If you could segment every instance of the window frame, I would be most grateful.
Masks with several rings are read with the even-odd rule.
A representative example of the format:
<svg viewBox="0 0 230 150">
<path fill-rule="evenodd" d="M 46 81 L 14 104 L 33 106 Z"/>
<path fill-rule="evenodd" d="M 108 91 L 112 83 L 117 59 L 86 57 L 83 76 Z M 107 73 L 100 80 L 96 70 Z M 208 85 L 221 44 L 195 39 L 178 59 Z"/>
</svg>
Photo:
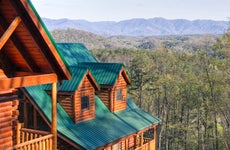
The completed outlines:
<svg viewBox="0 0 230 150">
<path fill-rule="evenodd" d="M 120 89 L 116 89 L 116 101 L 122 101 L 123 99 L 123 93 L 122 88 L 118 88 Z"/>
<path fill-rule="evenodd" d="M 89 95 L 84 95 L 82 96 L 81 97 L 81 110 L 86 110 L 90 109 L 90 103 L 89 105 L 90 101 Z M 84 107 L 83 108 L 83 106 L 84 106 Z M 87 107 L 86 108 L 86 106 L 87 106 Z"/>
</svg>

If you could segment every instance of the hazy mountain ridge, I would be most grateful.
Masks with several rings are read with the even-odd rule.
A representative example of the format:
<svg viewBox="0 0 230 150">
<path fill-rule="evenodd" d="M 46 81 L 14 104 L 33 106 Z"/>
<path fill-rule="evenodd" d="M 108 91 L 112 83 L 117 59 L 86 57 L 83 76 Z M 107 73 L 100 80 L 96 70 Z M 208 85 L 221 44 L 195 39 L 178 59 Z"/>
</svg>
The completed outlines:
<svg viewBox="0 0 230 150">
<path fill-rule="evenodd" d="M 81 30 L 73 29 L 56 29 L 52 31 L 51 32 L 52 36 L 56 42 L 84 43 L 84 44 L 87 48 L 91 50 L 96 49 L 108 49 L 112 50 L 123 49 L 142 49 L 155 50 L 164 47 L 171 50 L 185 52 L 183 51 L 191 52 L 195 52 L 199 49 L 203 49 L 203 47 L 211 49 L 211 46 L 214 44 L 216 40 L 220 35 L 205 34 L 193 35 L 171 35 L 149 36 L 104 36 L 89 32 Z"/>
<path fill-rule="evenodd" d="M 170 20 L 162 18 L 142 19 L 133 19 L 116 22 L 111 21 L 91 22 L 84 20 L 56 19 L 58 20 L 52 19 L 43 18 L 44 23 L 45 23 L 49 30 L 60 29 L 64 29 L 73 28 L 90 32 L 102 35 L 115 35 L 138 36 L 142 36 L 165 35 L 177 35 L 200 34 L 222 34 L 226 31 L 229 26 L 229 22 L 225 21 L 203 20 L 196 20 L 192 21 L 181 19 Z"/>
</svg>

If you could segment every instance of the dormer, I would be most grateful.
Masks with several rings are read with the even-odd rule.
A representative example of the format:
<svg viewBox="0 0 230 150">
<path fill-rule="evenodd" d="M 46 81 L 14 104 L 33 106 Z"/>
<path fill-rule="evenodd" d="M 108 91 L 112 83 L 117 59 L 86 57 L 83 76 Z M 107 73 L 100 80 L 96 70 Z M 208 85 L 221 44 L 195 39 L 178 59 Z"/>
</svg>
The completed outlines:
<svg viewBox="0 0 230 150">
<path fill-rule="evenodd" d="M 96 93 L 111 112 L 115 112 L 117 111 L 126 109 L 127 88 L 127 87 L 131 82 L 126 69 L 124 65 L 119 63 L 80 63 L 79 65 L 86 67 L 88 67 L 92 72 L 98 82 L 100 86 L 100 91 L 97 91 Z"/>
<path fill-rule="evenodd" d="M 87 68 L 83 67 L 70 67 L 70 70 L 72 74 L 72 79 L 70 80 L 63 80 L 62 83 L 59 83 L 58 91 L 57 100 L 61 105 L 63 108 L 72 119 L 75 123 L 77 123 L 95 118 L 95 100 L 94 102 L 95 91 L 99 90 L 99 86 L 91 73 Z M 49 94 L 50 90 L 50 85 L 47 85 L 45 88 L 48 92 Z"/>
</svg>

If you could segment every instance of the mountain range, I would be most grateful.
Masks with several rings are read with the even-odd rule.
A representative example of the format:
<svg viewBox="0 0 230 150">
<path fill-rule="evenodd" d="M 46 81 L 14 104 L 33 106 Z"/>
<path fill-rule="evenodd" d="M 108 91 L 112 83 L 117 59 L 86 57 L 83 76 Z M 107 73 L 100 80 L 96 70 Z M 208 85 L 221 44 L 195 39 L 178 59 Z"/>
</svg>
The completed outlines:
<svg viewBox="0 0 230 150">
<path fill-rule="evenodd" d="M 101 35 L 110 35 L 108 36 L 114 35 L 137 36 L 143 36 L 166 35 L 180 35 L 203 34 L 224 34 L 229 27 L 229 21 L 200 20 L 193 20 L 193 21 L 182 19 L 178 19 L 172 20 L 161 18 L 144 19 L 142 18 L 134 19 L 119 21 L 120 22 L 110 21 L 92 22 L 84 20 L 59 19 L 54 19 L 42 18 L 43 22 L 46 24 L 47 28 L 51 31 L 57 29 L 75 29 L 82 30 L 94 33 Z"/>
</svg>

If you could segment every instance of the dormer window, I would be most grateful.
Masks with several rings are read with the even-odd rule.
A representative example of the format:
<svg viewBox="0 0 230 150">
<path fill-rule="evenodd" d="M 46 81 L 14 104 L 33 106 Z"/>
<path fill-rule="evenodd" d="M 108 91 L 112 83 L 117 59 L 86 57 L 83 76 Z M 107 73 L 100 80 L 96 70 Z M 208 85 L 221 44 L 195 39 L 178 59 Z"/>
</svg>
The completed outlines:
<svg viewBox="0 0 230 150">
<path fill-rule="evenodd" d="M 81 99 L 81 108 L 82 110 L 87 109 L 89 109 L 89 96 L 82 96 Z"/>
<path fill-rule="evenodd" d="M 122 99 L 122 89 L 117 89 L 116 92 L 116 99 L 117 101 L 121 101 Z"/>
</svg>

